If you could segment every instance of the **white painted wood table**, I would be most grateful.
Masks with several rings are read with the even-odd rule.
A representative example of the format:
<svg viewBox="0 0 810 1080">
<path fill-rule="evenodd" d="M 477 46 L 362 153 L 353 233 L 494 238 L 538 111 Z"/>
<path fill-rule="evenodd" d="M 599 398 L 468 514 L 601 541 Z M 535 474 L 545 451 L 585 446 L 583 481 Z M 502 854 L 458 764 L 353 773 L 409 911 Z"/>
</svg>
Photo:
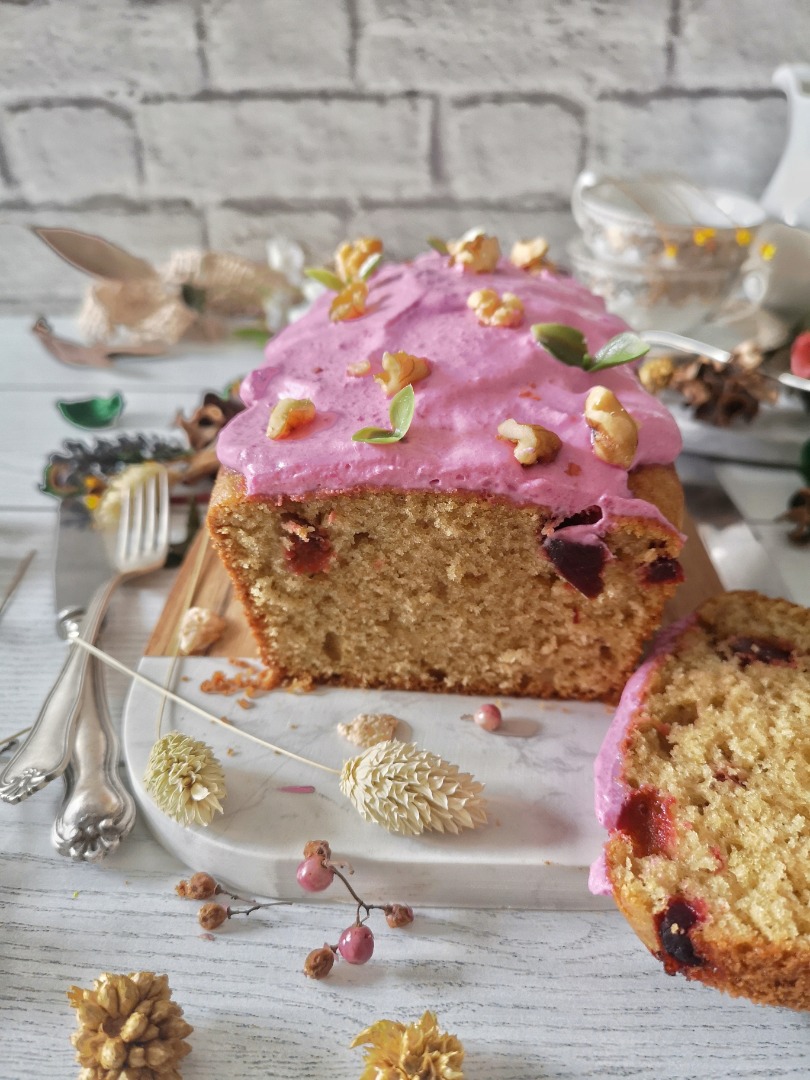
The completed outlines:
<svg viewBox="0 0 810 1080">
<path fill-rule="evenodd" d="M 72 983 L 88 986 L 100 971 L 155 970 L 165 972 L 195 1031 L 183 1074 L 190 1080 L 350 1080 L 361 1072 L 360 1051 L 347 1049 L 353 1036 L 378 1017 L 415 1021 L 427 1007 L 464 1042 L 468 1080 L 600 1080 L 610 1077 L 652 1080 L 751 1080 L 810 1077 L 810 1018 L 735 1000 L 664 974 L 616 912 L 440 909 L 422 910 L 412 928 L 397 933 L 380 926 L 375 957 L 363 968 L 340 963 L 323 983 L 303 978 L 303 956 L 340 932 L 350 909 L 310 903 L 268 910 L 228 924 L 211 940 L 201 935 L 193 906 L 175 897 L 174 885 L 187 871 L 158 845 L 140 821 L 119 851 L 102 864 L 71 864 L 50 847 L 50 828 L 62 790 L 58 781 L 19 806 L 0 805 L 0 1079 L 64 1079 L 78 1074 L 68 1037 L 75 1022 L 64 993 Z M 122 423 L 133 428 L 167 426 L 179 406 L 189 411 L 205 388 L 218 389 L 254 365 L 259 352 L 247 346 L 181 350 L 169 359 L 119 362 L 111 372 L 69 370 L 45 354 L 22 318 L 0 319 L 0 590 L 27 549 L 37 548 L 36 558 L 0 623 L 3 698 L 0 739 L 31 721 L 60 666 L 63 648 L 54 631 L 50 575 L 54 502 L 36 490 L 46 454 L 77 433 L 56 413 L 54 399 L 121 390 L 129 404 Z M 102 643 L 125 662 L 136 663 L 172 578 L 163 572 L 118 593 Z M 779 510 L 798 479 L 789 473 L 727 467 L 723 478 L 745 510 L 761 518 Z M 763 541 L 780 560 L 787 596 L 810 604 L 809 552 L 789 551 L 782 526 L 760 530 Z M 127 681 L 109 676 L 111 710 L 120 716 Z M 745 584 L 731 559 L 729 583 Z"/>
</svg>

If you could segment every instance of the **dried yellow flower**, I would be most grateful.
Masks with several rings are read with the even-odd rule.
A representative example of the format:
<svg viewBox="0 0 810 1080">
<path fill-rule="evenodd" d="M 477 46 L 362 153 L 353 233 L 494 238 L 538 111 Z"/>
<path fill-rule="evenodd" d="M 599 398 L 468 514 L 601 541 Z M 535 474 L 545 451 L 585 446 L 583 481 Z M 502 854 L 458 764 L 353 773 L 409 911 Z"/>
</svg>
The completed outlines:
<svg viewBox="0 0 810 1080">
<path fill-rule="evenodd" d="M 450 266 L 460 265 L 465 271 L 480 273 L 493 271 L 496 267 L 501 254 L 499 242 L 496 237 L 489 236 L 481 231 L 469 236 L 469 234 L 457 241 L 448 241 L 447 250 L 451 257 Z"/>
<path fill-rule="evenodd" d="M 524 322 L 524 308 L 521 300 L 514 293 L 506 292 L 501 296 L 493 289 L 483 289 L 472 292 L 467 301 L 467 307 L 474 310 L 480 325 L 514 328 L 518 327 Z"/>
<path fill-rule="evenodd" d="M 335 256 L 335 264 L 337 273 L 341 280 L 348 283 L 359 279 L 364 266 L 372 256 L 381 256 L 383 251 L 383 243 L 378 237 L 362 237 L 352 242 L 345 242 L 338 247 Z"/>
<path fill-rule="evenodd" d="M 549 250 L 549 243 L 544 237 L 537 237 L 529 240 L 521 240 L 514 243 L 510 255 L 510 260 L 515 266 L 528 272 L 533 272 L 544 268 L 555 269 L 554 264 L 547 259 L 547 254 Z"/>
<path fill-rule="evenodd" d="M 178 1064 L 192 1049 L 185 1039 L 194 1030 L 183 1018 L 182 1008 L 172 1000 L 167 976 L 145 971 L 123 975 L 105 973 L 95 980 L 91 991 L 73 985 L 67 993 L 68 1000 L 77 1013 L 78 1031 L 71 1035 L 71 1041 L 77 1052 L 77 1060 L 82 1067 L 81 1080 L 167 1080 L 179 1078 Z"/>
<path fill-rule="evenodd" d="M 383 374 L 375 375 L 375 379 L 383 388 L 387 397 L 393 397 L 407 385 L 411 385 L 427 377 L 430 373 L 430 362 L 427 358 L 415 356 L 402 351 L 392 353 L 385 351 L 382 356 L 381 363 Z"/>
<path fill-rule="evenodd" d="M 351 1047 L 364 1046 L 364 1070 L 358 1080 L 463 1080 L 462 1065 L 465 1051 L 457 1037 L 439 1030 L 436 1015 L 427 1010 L 418 1022 L 407 1025 L 392 1020 L 380 1020 L 364 1030 L 352 1040 Z"/>
<path fill-rule="evenodd" d="M 266 431 L 267 437 L 275 440 L 282 439 L 288 436 L 295 430 L 312 422 L 316 414 L 315 406 L 310 399 L 301 399 L 281 398 L 274 407 L 270 414 Z"/>
<path fill-rule="evenodd" d="M 562 441 L 555 433 L 541 426 L 520 423 L 511 418 L 502 422 L 498 428 L 498 437 L 515 443 L 514 456 L 521 465 L 528 466 L 537 463 L 548 464 L 555 460 L 562 446 Z"/>
<path fill-rule="evenodd" d="M 639 379 L 646 390 L 651 393 L 655 394 L 666 388 L 669 384 L 675 371 L 675 364 L 671 357 L 663 356 L 645 361 L 638 370 Z"/>
<path fill-rule="evenodd" d="M 380 742 L 392 739 L 399 721 L 396 717 L 388 714 L 360 714 L 349 724 L 339 723 L 337 727 L 338 733 L 354 744 L 366 748 Z"/>
<path fill-rule="evenodd" d="M 330 307 L 330 320 L 335 321 L 345 321 L 360 317 L 365 313 L 365 306 L 368 293 L 368 286 L 362 281 L 355 281 L 350 283 L 336 295 Z"/>
<path fill-rule="evenodd" d="M 175 731 L 160 738 L 152 747 L 144 780 L 145 785 L 154 801 L 162 811 L 183 825 L 195 824 L 208 825 L 216 812 L 224 812 L 219 799 L 225 799 L 226 790 L 223 770 L 212 750 L 204 743 Z"/>
<path fill-rule="evenodd" d="M 94 509 L 94 521 L 97 526 L 103 529 L 115 527 L 119 520 L 123 501 L 129 498 L 130 491 L 144 483 L 152 476 L 159 477 L 166 467 L 157 461 L 145 461 L 127 467 L 115 476 L 104 491 L 99 502 Z"/>
<path fill-rule="evenodd" d="M 340 777 L 340 789 L 365 819 L 381 825 L 390 831 L 406 835 L 417 835 L 427 830 L 452 833 L 486 824 L 486 803 L 481 797 L 484 785 L 441 758 L 412 744 L 393 740 L 375 744 L 361 755 L 345 762 Z"/>
</svg>

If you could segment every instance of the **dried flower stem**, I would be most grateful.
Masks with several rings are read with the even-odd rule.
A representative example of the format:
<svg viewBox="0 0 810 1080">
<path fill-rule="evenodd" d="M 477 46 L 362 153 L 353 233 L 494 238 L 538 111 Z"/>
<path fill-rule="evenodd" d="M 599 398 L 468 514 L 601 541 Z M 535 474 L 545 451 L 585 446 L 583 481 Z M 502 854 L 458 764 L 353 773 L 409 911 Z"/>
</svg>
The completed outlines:
<svg viewBox="0 0 810 1080">
<path fill-rule="evenodd" d="M 19 730 L 7 738 L 0 745 L 0 754 L 6 753 L 14 747 L 20 737 L 30 732 L 31 726 L 29 726 Z"/>
<path fill-rule="evenodd" d="M 325 860 L 324 865 L 333 871 L 333 872 L 342 882 L 345 886 L 357 905 L 357 922 L 360 923 L 360 908 L 365 909 L 367 919 L 372 910 L 376 909 L 381 910 L 385 910 L 386 905 L 368 904 L 359 896 L 353 888 L 344 874 L 338 867 L 338 865 L 329 860 Z"/>
<path fill-rule="evenodd" d="M 129 667 L 102 650 L 91 644 L 80 637 L 72 638 L 72 643 L 79 646 L 113 668 L 178 704 L 233 733 L 237 733 L 242 737 L 289 758 L 339 776 L 341 771 L 297 754 L 253 735 L 228 723 L 211 713 Z"/>
</svg>

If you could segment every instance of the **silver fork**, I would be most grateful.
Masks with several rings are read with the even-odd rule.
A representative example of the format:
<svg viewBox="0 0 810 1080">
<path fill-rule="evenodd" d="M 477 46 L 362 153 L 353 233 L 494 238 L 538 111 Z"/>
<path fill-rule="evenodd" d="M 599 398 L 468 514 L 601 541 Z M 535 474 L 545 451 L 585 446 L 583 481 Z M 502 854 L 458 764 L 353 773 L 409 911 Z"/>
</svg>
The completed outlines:
<svg viewBox="0 0 810 1080">
<path fill-rule="evenodd" d="M 89 666 L 80 704 L 72 756 L 65 772 L 65 794 L 52 830 L 52 842 L 60 854 L 80 861 L 95 861 L 114 851 L 133 826 L 135 819 L 134 800 L 121 781 L 118 771 L 119 743 L 109 716 L 102 667 L 94 658 L 73 645 Z M 107 595 L 108 601 L 114 588 L 128 579 L 148 573 L 163 566 L 168 551 L 170 508 L 166 470 L 131 487 L 122 504 L 115 556 L 118 572 Z M 82 633 L 79 624 L 72 620 L 65 625 L 66 637 L 74 640 Z"/>
</svg>

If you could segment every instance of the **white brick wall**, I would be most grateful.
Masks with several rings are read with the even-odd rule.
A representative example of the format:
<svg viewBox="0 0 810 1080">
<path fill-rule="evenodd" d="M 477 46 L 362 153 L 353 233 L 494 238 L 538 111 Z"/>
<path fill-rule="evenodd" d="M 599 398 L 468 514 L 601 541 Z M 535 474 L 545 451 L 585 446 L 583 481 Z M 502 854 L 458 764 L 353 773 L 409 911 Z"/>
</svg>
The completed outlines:
<svg viewBox="0 0 810 1080">
<path fill-rule="evenodd" d="M 315 259 L 325 257 L 341 237 L 366 229 L 382 234 L 393 254 L 408 255 L 423 248 L 426 234 L 453 235 L 476 223 L 497 231 L 506 243 L 518 236 L 545 231 L 561 256 L 574 228 L 568 210 L 569 188 L 582 165 L 629 175 L 675 168 L 699 181 L 723 184 L 757 195 L 768 180 L 783 144 L 788 109 L 769 79 L 778 62 L 810 59 L 810 1 L 793 0 L 566 0 L 565 4 L 534 0 L 189 0 L 0 0 L 0 309 L 58 311 L 81 294 L 84 281 L 24 229 L 30 222 L 71 224 L 106 236 L 155 259 L 177 246 L 205 243 L 262 257 L 267 236 L 285 234 L 301 238 Z"/>
</svg>

